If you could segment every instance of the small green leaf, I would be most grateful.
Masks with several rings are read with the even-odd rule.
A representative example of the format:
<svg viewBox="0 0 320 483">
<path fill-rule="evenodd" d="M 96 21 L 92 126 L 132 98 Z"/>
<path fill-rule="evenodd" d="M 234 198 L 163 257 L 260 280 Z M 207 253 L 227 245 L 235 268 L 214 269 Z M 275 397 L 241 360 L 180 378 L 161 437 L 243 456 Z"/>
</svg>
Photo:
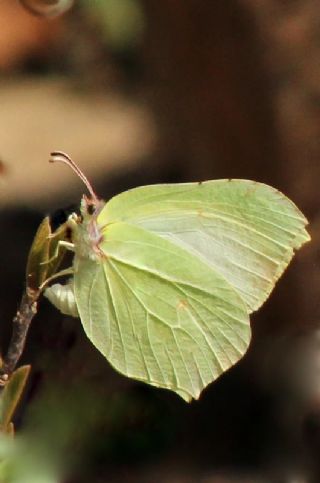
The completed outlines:
<svg viewBox="0 0 320 483">
<path fill-rule="evenodd" d="M 26 282 L 29 293 L 37 294 L 41 285 L 51 276 L 56 272 L 65 254 L 65 250 L 62 246 L 58 248 L 59 241 L 64 239 L 66 233 L 67 227 L 66 223 L 62 225 L 52 234 L 49 217 L 45 217 L 41 223 L 37 231 L 30 249 L 27 263 L 26 274 Z"/>
<path fill-rule="evenodd" d="M 10 379 L 3 390 L 0 401 L 0 430 L 3 432 L 7 432 L 12 433 L 13 428 L 11 422 L 12 417 L 22 395 L 30 370 L 31 366 L 27 365 L 19 368 L 11 375 Z"/>
<path fill-rule="evenodd" d="M 26 281 L 28 289 L 33 292 L 36 292 L 41 284 L 46 280 L 48 267 L 47 266 L 47 262 L 49 258 L 49 243 L 50 245 L 49 237 L 51 233 L 49 219 L 47 216 L 41 223 L 37 231 L 30 249 L 27 262 L 26 273 Z"/>
<path fill-rule="evenodd" d="M 66 253 L 66 248 L 60 245 L 59 246 L 59 242 L 65 240 L 68 227 L 67 228 L 67 223 L 63 223 L 55 232 L 53 232 L 50 238 L 49 249 L 49 258 L 47 264 L 47 268 L 46 279 L 54 275 L 57 271 Z"/>
</svg>

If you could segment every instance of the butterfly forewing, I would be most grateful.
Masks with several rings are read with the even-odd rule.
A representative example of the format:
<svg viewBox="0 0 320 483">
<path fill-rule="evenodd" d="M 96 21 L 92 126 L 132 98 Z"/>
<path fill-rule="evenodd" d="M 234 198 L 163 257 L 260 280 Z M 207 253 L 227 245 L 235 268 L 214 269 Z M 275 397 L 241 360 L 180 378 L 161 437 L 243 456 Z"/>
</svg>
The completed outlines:
<svg viewBox="0 0 320 483">
<path fill-rule="evenodd" d="M 124 192 L 109 201 L 98 217 L 98 223 L 102 226 L 108 223 L 122 220 L 140 227 L 170 241 L 200 258 L 230 283 L 245 302 L 249 313 L 259 308 L 266 299 L 293 256 L 294 250 L 310 239 L 305 229 L 306 219 L 293 203 L 280 192 L 266 185 L 246 180 L 217 180 L 200 183 L 146 186 Z"/>
</svg>

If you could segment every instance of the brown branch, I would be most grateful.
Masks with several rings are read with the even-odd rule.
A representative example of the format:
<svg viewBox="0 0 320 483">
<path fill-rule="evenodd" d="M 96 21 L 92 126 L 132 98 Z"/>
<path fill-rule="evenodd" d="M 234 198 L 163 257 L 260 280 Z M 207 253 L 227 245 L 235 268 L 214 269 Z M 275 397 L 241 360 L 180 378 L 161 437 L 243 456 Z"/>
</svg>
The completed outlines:
<svg viewBox="0 0 320 483">
<path fill-rule="evenodd" d="M 23 352 L 27 335 L 31 322 L 37 311 L 37 298 L 33 295 L 29 294 L 25 292 L 22 297 L 20 306 L 13 320 L 13 326 L 11 339 L 7 353 L 0 368 L 0 386 L 4 386 L 15 368 Z"/>
</svg>

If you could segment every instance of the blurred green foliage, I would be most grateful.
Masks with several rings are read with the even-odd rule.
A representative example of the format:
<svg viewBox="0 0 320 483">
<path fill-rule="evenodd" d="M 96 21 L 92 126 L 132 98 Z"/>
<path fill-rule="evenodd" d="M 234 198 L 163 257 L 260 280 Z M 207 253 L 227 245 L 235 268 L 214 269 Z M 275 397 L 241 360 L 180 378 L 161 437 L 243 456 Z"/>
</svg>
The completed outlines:
<svg viewBox="0 0 320 483">
<path fill-rule="evenodd" d="M 95 1 L 80 0 L 81 7 L 87 15 L 90 15 L 97 24 L 101 26 L 106 42 L 115 50 L 121 50 L 137 44 L 141 40 L 145 26 L 145 20 L 142 8 L 138 0 L 93 0 Z"/>
</svg>

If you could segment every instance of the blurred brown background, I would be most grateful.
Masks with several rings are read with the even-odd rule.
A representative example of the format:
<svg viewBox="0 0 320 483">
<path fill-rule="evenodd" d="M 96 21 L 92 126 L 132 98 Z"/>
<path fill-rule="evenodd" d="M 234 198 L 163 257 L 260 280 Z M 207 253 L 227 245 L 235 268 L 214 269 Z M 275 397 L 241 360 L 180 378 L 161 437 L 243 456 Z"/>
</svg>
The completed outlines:
<svg viewBox="0 0 320 483">
<path fill-rule="evenodd" d="M 149 183 L 237 177 L 266 182 L 286 193 L 309 218 L 312 242 L 301 250 L 264 307 L 252 319 L 253 341 L 245 358 L 207 390 L 191 408 L 167 392 L 145 387 L 117 375 L 86 339 L 78 321 L 64 318 L 44 301 L 30 333 L 24 360 L 33 364 L 33 372 L 25 400 L 17 419 L 17 426 L 46 442 L 58 459 L 63 455 L 71 462 L 67 482 L 163 482 L 168 483 L 252 481 L 320 482 L 320 363 L 319 298 L 320 276 L 319 237 L 320 125 L 320 2 L 316 0 L 133 0 L 77 1 L 65 15 L 49 20 L 30 15 L 17 0 L 3 0 L 0 5 L 0 156 L 3 166 L 0 182 L 2 263 L 1 292 L 2 348 L 8 341 L 11 321 L 22 290 L 25 259 L 35 230 L 43 214 L 78 203 L 84 187 L 66 168 L 47 165 L 49 151 L 66 150 L 80 165 L 104 198 L 131 187 Z"/>
</svg>

